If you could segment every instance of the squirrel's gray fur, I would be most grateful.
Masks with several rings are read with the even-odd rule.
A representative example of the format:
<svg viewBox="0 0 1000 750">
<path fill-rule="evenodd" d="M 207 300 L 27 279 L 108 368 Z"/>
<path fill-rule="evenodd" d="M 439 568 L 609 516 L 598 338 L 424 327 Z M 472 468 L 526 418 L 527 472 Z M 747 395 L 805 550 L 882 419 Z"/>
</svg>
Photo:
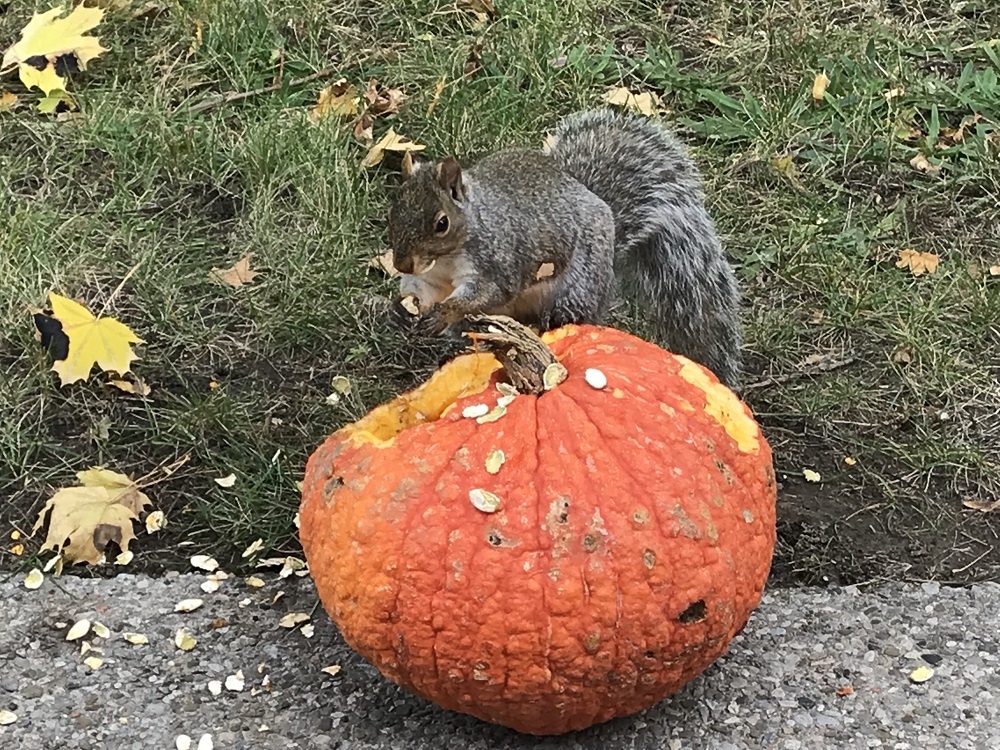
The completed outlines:
<svg viewBox="0 0 1000 750">
<path fill-rule="evenodd" d="M 397 268 L 403 272 L 401 293 L 414 295 L 425 312 L 421 325 L 434 333 L 474 312 L 504 313 L 547 330 L 569 323 L 602 323 L 618 275 L 624 292 L 638 292 L 660 345 L 708 366 L 727 386 L 736 387 L 740 369 L 739 294 L 735 276 L 724 255 L 707 211 L 697 169 L 667 128 L 645 118 L 600 110 L 578 113 L 561 120 L 544 153 L 514 148 L 490 155 L 464 171 L 452 157 L 436 164 L 403 165 L 408 176 L 394 198 L 389 214 L 390 239 Z M 538 268 L 551 264 L 555 273 L 537 282 Z"/>
</svg>

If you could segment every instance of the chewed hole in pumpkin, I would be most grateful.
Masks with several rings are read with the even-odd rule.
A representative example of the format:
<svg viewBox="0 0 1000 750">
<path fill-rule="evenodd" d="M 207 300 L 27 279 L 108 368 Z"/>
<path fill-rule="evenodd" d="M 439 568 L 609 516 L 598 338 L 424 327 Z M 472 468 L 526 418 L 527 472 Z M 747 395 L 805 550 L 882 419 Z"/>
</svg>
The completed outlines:
<svg viewBox="0 0 1000 750">
<path fill-rule="evenodd" d="M 493 373 L 502 366 L 492 354 L 481 352 L 459 356 L 446 364 L 421 386 L 379 406 L 349 428 L 350 435 L 357 441 L 388 446 L 398 434 L 413 427 L 438 420 L 459 399 L 482 391 L 489 386 Z"/>
<path fill-rule="evenodd" d="M 706 604 L 704 600 L 697 600 L 689 605 L 678 617 L 678 621 L 683 624 L 690 624 L 702 621 L 706 618 L 707 612 Z"/>
</svg>

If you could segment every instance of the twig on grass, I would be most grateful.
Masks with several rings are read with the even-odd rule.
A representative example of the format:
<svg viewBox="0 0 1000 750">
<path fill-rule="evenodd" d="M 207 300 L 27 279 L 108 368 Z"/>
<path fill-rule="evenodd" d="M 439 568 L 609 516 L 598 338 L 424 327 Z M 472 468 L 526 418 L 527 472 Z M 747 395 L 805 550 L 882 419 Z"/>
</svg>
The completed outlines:
<svg viewBox="0 0 1000 750">
<path fill-rule="evenodd" d="M 216 94 L 208 97 L 190 107 L 188 111 L 193 114 L 202 113 L 226 105 L 256 96 L 275 92 L 287 85 L 290 88 L 302 86 L 322 78 L 334 75 L 338 69 L 330 67 L 304 77 L 290 81 L 286 84 L 280 81 L 271 85 L 243 92 L 230 92 L 226 94 Z"/>
</svg>

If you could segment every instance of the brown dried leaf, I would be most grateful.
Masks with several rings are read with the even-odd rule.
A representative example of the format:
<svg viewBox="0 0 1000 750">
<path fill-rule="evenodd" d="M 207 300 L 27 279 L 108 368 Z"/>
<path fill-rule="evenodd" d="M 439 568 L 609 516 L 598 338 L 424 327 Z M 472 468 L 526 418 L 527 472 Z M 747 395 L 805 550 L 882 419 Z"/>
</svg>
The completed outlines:
<svg viewBox="0 0 1000 750">
<path fill-rule="evenodd" d="M 939 263 L 939 258 L 936 254 L 919 252 L 909 249 L 900 250 L 899 258 L 896 263 L 896 267 L 909 269 L 913 275 L 918 276 L 924 273 L 932 274 L 935 273 Z"/>
<path fill-rule="evenodd" d="M 365 145 L 370 145 L 373 141 L 373 130 L 374 118 L 371 114 L 365 113 L 355 122 L 353 129 L 353 135 L 357 141 Z"/>
<path fill-rule="evenodd" d="M 12 92 L 4 90 L 0 95 L 0 112 L 4 112 L 12 110 L 18 102 L 18 97 Z"/>
<path fill-rule="evenodd" d="M 930 175 L 937 175 L 940 171 L 940 166 L 936 165 L 929 161 L 927 157 L 921 153 L 917 153 L 909 162 L 911 166 L 920 171 Z"/>
<path fill-rule="evenodd" d="M 472 77 L 482 68 L 482 50 L 483 46 L 482 42 L 477 42 L 470 47 L 466 60 L 464 71 L 464 75 L 467 79 Z"/>
<path fill-rule="evenodd" d="M 240 287 L 252 281 L 260 273 L 250 269 L 250 257 L 248 254 L 236 262 L 233 266 L 228 269 L 213 268 L 209 273 L 209 277 L 214 283 L 227 284 L 234 287 Z"/>
<path fill-rule="evenodd" d="M 401 106 L 406 97 L 401 88 L 380 89 L 378 79 L 371 78 L 368 87 L 363 95 L 367 103 L 366 113 L 375 117 L 385 114 L 393 114 L 399 112 Z"/>
</svg>

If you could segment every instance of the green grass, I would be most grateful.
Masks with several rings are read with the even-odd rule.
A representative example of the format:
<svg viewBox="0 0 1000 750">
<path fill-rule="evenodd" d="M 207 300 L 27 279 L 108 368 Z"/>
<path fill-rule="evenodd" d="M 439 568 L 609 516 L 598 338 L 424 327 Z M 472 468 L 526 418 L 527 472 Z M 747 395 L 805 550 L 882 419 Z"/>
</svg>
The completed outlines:
<svg viewBox="0 0 1000 750">
<path fill-rule="evenodd" d="M 38 114 L 14 75 L 0 83 L 20 96 L 20 107 L 0 115 L 0 438 L 0 533 L 28 529 L 47 495 L 93 463 L 141 477 L 188 454 L 188 462 L 149 492 L 172 523 L 161 539 L 141 539 L 138 559 L 155 567 L 194 549 L 226 557 L 260 536 L 273 549 L 295 552 L 296 485 L 308 454 L 327 433 L 425 375 L 441 355 L 432 344 L 412 345 L 387 326 L 383 301 L 393 288 L 365 265 L 386 248 L 384 211 L 394 180 L 392 168 L 357 169 L 365 150 L 337 123 L 311 124 L 305 116 L 322 86 L 342 76 L 360 87 L 373 77 L 408 94 L 404 111 L 376 123 L 376 138 L 390 126 L 428 146 L 428 153 L 472 159 L 508 144 L 537 144 L 561 115 L 596 104 L 611 85 L 655 91 L 703 170 L 711 209 L 744 285 L 748 399 L 765 426 L 786 479 L 783 517 L 842 535 L 844 551 L 829 564 L 846 568 L 882 537 L 906 570 L 943 576 L 988 552 L 956 578 L 998 576 L 997 521 L 960 510 L 964 497 L 999 498 L 1000 282 L 985 270 L 1000 263 L 1000 83 L 1000 20 L 991 0 L 970 0 L 956 13 L 946 0 L 817 3 L 738 0 L 680 4 L 537 0 L 501 1 L 499 19 L 482 25 L 460 4 L 422 0 L 377 4 L 346 0 L 208 0 L 164 3 L 164 14 L 135 19 L 129 10 L 109 14 L 97 31 L 108 52 L 71 80 L 83 117 L 60 120 Z M 44 306 L 49 290 L 77 298 L 126 322 L 146 341 L 134 368 L 154 389 L 147 401 L 109 391 L 95 375 L 88 384 L 59 388 L 46 354 L 34 340 L 29 308 Z M 207 274 L 249 252 L 264 275 L 240 290 L 212 285 Z M 336 75 L 198 111 L 191 108 L 217 93 L 241 93 L 328 69 Z M 914 277 L 893 264 L 903 247 L 940 254 L 937 274 Z M 16 0 L 0 16 L 0 47 L 10 43 L 40 4 Z M 333 375 L 349 376 L 355 392 L 337 407 L 324 403 Z M 785 537 L 779 553 L 792 569 L 813 553 Z M 962 143 L 949 143 L 946 133 L 977 112 L 981 117 Z M 941 164 L 939 176 L 922 175 L 908 163 L 919 152 Z M 800 367 L 812 355 L 853 362 L 829 371 Z M 463 79 L 469 49 L 482 43 L 482 70 Z M 795 477 L 806 466 L 820 470 L 828 482 L 808 488 Z M 809 92 L 821 69 L 832 79 L 822 105 Z M 442 75 L 449 81 L 432 115 L 425 114 Z M 771 165 L 782 156 L 792 157 L 791 178 Z M 232 472 L 239 478 L 230 490 L 211 481 Z M 809 579 L 830 573 L 825 563 L 811 563 Z M 905 552 L 910 543 L 930 549 L 922 556 Z M 0 566 L 20 564 L 0 549 Z M 110 294 L 135 266 L 119 295 Z M 864 564 L 846 577 L 870 575 Z M 192 49 L 197 22 L 203 41 Z"/>
</svg>

